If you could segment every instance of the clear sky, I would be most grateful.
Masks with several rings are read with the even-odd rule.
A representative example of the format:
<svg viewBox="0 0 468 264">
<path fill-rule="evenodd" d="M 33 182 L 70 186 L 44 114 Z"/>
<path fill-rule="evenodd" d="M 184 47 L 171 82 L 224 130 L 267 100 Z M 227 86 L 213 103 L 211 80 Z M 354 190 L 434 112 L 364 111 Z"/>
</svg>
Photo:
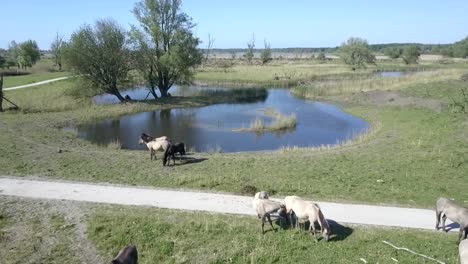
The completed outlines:
<svg viewBox="0 0 468 264">
<path fill-rule="evenodd" d="M 337 46 L 351 36 L 366 38 L 371 44 L 397 42 L 442 43 L 451 43 L 468 36 L 468 0 L 447 0 L 443 1 L 427 0 L 395 0 L 389 1 L 367 0 L 332 0 L 324 1 L 288 0 L 183 0 L 183 11 L 189 15 L 197 25 L 194 32 L 206 45 L 209 33 L 215 39 L 214 48 L 244 48 L 254 32 L 256 39 L 257 47 L 262 47 L 264 38 L 271 43 L 271 48 L 298 47 L 329 47 Z M 99 18 L 113 18 L 126 28 L 137 23 L 131 12 L 136 0 L 1 0 L 0 9 L 0 48 L 6 48 L 11 40 L 19 42 L 29 39 L 36 40 L 41 49 L 48 49 L 57 31 L 68 39 L 71 33 L 85 23 L 91 24 Z"/>
</svg>

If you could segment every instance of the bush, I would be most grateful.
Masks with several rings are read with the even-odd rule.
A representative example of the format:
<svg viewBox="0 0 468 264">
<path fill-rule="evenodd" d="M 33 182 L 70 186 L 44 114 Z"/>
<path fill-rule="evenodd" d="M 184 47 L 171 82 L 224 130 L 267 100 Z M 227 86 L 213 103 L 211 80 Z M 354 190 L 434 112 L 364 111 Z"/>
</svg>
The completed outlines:
<svg viewBox="0 0 468 264">
<path fill-rule="evenodd" d="M 406 65 L 407 64 L 417 64 L 421 53 L 420 51 L 420 47 L 416 45 L 412 45 L 405 47 L 402 54 L 402 58 Z"/>
</svg>

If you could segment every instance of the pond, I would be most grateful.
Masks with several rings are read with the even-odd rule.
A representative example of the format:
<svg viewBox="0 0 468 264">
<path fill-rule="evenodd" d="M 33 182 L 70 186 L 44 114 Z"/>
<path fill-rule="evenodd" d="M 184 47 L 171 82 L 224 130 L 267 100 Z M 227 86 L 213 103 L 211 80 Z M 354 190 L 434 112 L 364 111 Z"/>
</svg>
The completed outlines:
<svg viewBox="0 0 468 264">
<path fill-rule="evenodd" d="M 385 78 L 397 78 L 402 77 L 409 74 L 409 72 L 395 71 L 385 71 L 383 72 L 379 72 L 378 75 Z"/>
<path fill-rule="evenodd" d="M 184 142 L 188 150 L 206 152 L 214 151 L 227 152 L 274 150 L 286 146 L 310 147 L 336 144 L 351 139 L 357 135 L 365 132 L 370 127 L 365 121 L 342 111 L 337 107 L 330 104 L 303 100 L 295 97 L 286 89 L 269 89 L 267 94 L 254 102 L 210 105 L 205 107 L 180 109 L 160 110 L 135 114 L 119 118 L 100 121 L 90 124 L 84 124 L 74 128 L 80 138 L 86 139 L 98 144 L 108 144 L 113 141 L 118 140 L 124 149 L 145 149 L 145 146 L 137 145 L 140 134 L 144 132 L 156 136 L 167 136 L 176 141 Z M 282 131 L 260 133 L 256 132 L 239 132 L 233 130 L 249 127 L 252 121 L 258 118 L 270 123 L 273 119 L 265 114 L 265 109 L 272 109 L 286 115 L 295 114 L 297 119 L 297 127 Z M 140 95 L 146 96 L 146 91 L 140 91 Z M 137 97 L 138 90 L 133 90 L 135 97 Z M 104 97 L 100 97 L 98 101 L 102 103 Z M 204 88 L 189 88 L 193 89 L 206 89 Z"/>
</svg>

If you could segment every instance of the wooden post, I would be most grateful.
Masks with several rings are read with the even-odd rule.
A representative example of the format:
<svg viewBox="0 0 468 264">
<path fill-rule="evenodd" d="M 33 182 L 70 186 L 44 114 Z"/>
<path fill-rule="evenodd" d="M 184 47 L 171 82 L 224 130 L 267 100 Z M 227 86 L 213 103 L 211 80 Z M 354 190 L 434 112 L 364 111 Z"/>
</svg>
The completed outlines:
<svg viewBox="0 0 468 264">
<path fill-rule="evenodd" d="M 0 112 L 3 112 L 3 105 L 2 107 L 3 99 L 3 73 L 0 73 Z"/>
</svg>

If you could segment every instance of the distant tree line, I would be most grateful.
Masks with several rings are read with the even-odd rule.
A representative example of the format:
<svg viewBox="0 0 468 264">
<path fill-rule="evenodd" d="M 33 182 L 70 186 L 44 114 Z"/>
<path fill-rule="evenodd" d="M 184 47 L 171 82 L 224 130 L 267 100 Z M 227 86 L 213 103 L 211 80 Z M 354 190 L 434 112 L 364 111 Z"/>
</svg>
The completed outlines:
<svg viewBox="0 0 468 264">
<path fill-rule="evenodd" d="M 28 40 L 20 43 L 16 43 L 15 41 L 11 41 L 7 50 L 2 50 L 0 53 L 0 68 L 5 68 L 16 67 L 19 69 L 26 69 L 32 67 L 41 57 L 41 53 L 37 44 L 35 40 Z"/>
</svg>

